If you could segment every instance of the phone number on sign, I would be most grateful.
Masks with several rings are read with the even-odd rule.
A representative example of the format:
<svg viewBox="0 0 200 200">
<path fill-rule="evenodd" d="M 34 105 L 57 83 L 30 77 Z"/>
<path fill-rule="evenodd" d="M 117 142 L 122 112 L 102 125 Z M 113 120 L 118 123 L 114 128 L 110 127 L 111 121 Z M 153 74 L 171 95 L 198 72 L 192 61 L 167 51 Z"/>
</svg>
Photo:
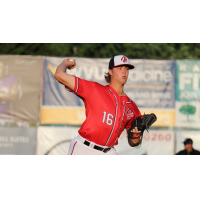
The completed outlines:
<svg viewBox="0 0 200 200">
<path fill-rule="evenodd" d="M 166 134 L 162 133 L 144 133 L 143 138 L 145 141 L 171 141 L 171 134 L 167 133 Z"/>
</svg>

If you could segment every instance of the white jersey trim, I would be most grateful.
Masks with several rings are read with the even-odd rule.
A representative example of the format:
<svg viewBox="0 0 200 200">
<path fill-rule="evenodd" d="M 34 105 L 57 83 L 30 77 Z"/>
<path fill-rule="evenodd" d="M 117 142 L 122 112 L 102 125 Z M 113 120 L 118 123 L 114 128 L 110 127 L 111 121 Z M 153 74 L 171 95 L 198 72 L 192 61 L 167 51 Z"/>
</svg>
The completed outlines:
<svg viewBox="0 0 200 200">
<path fill-rule="evenodd" d="M 125 101 L 123 102 L 124 106 L 124 110 L 123 115 L 120 126 L 119 131 L 121 128 L 121 126 L 124 118 L 125 110 Z"/>
<path fill-rule="evenodd" d="M 79 81 L 78 77 L 76 77 L 77 79 L 77 87 L 75 93 L 77 93 L 79 88 Z"/>
<path fill-rule="evenodd" d="M 65 85 L 65 89 L 70 92 L 75 94 L 76 93 L 78 92 L 79 86 L 79 81 L 78 77 L 74 77 L 77 79 L 77 87 L 76 87 L 74 92 L 73 90 L 69 88 Z"/>
<path fill-rule="evenodd" d="M 131 103 L 131 99 L 129 98 L 130 101 L 125 103 L 129 104 Z"/>
<path fill-rule="evenodd" d="M 116 102 L 116 106 L 115 117 L 113 127 L 108 139 L 105 145 L 106 146 L 109 141 L 110 138 L 113 132 L 115 125 L 117 115 L 117 111 L 118 105 L 117 98 L 116 97 L 110 89 L 108 87 L 109 90 L 115 98 Z"/>
<path fill-rule="evenodd" d="M 122 118 L 119 130 L 121 129 L 121 126 L 124 118 L 125 110 L 125 101 L 123 101 L 124 107 L 123 117 Z M 113 146 L 117 141 L 119 137 L 117 137 L 114 143 L 113 142 L 111 146 Z"/>
<path fill-rule="evenodd" d="M 65 85 L 65 89 L 70 92 L 73 93 L 75 92 L 69 88 L 66 86 Z"/>
</svg>

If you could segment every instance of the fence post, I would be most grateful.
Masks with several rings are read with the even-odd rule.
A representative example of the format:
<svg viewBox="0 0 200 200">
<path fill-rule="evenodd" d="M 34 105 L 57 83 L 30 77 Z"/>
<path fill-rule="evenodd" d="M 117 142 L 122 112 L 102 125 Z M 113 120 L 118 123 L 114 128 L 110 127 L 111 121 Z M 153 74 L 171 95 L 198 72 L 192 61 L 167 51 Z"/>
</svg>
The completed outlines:
<svg viewBox="0 0 200 200">
<path fill-rule="evenodd" d="M 177 134 L 176 136 L 177 132 L 178 131 L 174 130 L 174 156 L 176 153 L 176 139 L 177 137 L 176 138 Z"/>
</svg>

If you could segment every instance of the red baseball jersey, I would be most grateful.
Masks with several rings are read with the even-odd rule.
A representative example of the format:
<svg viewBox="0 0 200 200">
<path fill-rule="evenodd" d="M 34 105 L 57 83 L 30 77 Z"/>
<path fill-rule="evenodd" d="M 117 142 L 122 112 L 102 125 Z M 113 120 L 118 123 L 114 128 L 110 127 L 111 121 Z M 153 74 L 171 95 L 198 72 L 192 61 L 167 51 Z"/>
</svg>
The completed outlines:
<svg viewBox="0 0 200 200">
<path fill-rule="evenodd" d="M 125 128 L 128 129 L 131 127 L 131 123 L 141 114 L 138 108 L 134 102 L 127 96 L 119 96 L 115 89 L 108 85 L 104 86 L 98 83 L 89 81 L 79 78 L 75 76 L 75 86 L 73 91 L 66 87 L 65 87 L 68 91 L 72 92 L 82 99 L 84 102 L 86 110 L 86 119 L 79 130 L 79 134 L 85 139 L 100 145 L 102 146 L 106 146 L 110 147 L 118 144 L 118 139 Z"/>
</svg>

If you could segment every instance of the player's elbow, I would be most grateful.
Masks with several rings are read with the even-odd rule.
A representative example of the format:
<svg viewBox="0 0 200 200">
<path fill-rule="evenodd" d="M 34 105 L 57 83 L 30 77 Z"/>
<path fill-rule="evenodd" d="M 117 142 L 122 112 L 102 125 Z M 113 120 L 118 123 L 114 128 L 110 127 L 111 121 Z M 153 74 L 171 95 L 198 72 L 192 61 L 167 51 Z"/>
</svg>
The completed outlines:
<svg viewBox="0 0 200 200">
<path fill-rule="evenodd" d="M 54 77 L 57 81 L 59 77 L 59 73 L 55 73 L 54 76 Z"/>
<path fill-rule="evenodd" d="M 57 73 L 54 74 L 54 77 L 59 83 L 63 84 L 62 78 L 61 74 L 57 72 Z"/>
<path fill-rule="evenodd" d="M 59 82 L 63 81 L 62 80 L 62 73 L 58 72 L 57 72 L 54 74 L 54 78 Z"/>
<path fill-rule="evenodd" d="M 72 88 L 76 87 L 75 86 L 75 80 L 74 76 L 66 74 L 67 73 L 61 72 L 57 72 L 54 74 L 54 78 L 60 83 L 64 85 L 73 90 Z"/>
</svg>

